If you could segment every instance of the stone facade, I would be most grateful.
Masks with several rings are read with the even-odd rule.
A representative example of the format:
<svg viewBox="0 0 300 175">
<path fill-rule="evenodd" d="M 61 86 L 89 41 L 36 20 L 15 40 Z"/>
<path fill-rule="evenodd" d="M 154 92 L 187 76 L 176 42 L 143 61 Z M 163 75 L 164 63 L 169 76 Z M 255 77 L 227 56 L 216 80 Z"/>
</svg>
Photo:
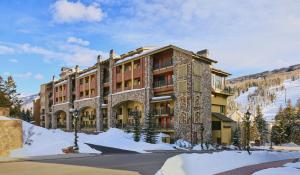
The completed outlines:
<svg viewBox="0 0 300 175">
<path fill-rule="evenodd" d="M 144 55 L 139 53 L 139 56 L 135 58 L 129 51 L 128 55 L 134 58 L 126 60 L 126 56 L 121 58 L 114 56 L 114 52 L 111 52 L 109 60 L 101 61 L 99 56 L 97 63 L 93 67 L 83 71 L 75 70 L 75 72 L 70 71 L 70 75 L 64 74 L 67 79 L 69 92 L 67 98 L 67 102 L 53 105 L 50 111 L 51 117 L 52 128 L 56 128 L 56 114 L 60 111 L 65 111 L 67 120 L 67 130 L 72 130 L 72 118 L 69 112 L 70 108 L 81 110 L 85 108 L 90 107 L 96 110 L 96 127 L 95 131 L 103 131 L 104 114 L 103 109 L 107 110 L 108 127 L 116 127 L 116 109 L 125 102 L 137 102 L 142 104 L 145 117 L 151 110 L 151 105 L 153 97 L 163 96 L 165 92 L 155 91 L 154 82 L 161 76 L 168 75 L 173 83 L 167 85 L 166 96 L 171 96 L 172 106 L 174 101 L 174 115 L 172 112 L 172 120 L 174 127 L 174 135 L 171 136 L 177 139 L 179 138 L 198 143 L 202 141 L 207 142 L 211 140 L 211 74 L 211 66 L 214 61 L 202 56 L 174 46 L 169 46 L 161 50 L 157 49 Z M 75 84 L 79 83 L 77 77 L 86 75 L 92 69 L 96 71 L 97 95 L 88 99 L 86 95 L 78 97 L 80 90 L 77 89 L 81 87 L 76 85 L 76 99 L 72 99 L 73 79 L 77 79 Z M 171 64 L 161 65 L 154 71 L 154 64 L 153 59 L 160 58 L 158 53 L 164 52 L 171 53 Z M 125 65 L 131 65 L 131 87 L 124 89 L 124 69 Z M 139 70 L 139 76 L 143 76 L 140 80 L 140 85 L 135 90 L 133 81 L 137 77 L 132 73 Z M 114 89 L 118 83 L 121 83 L 121 92 L 115 91 Z M 116 66 L 122 67 L 121 74 L 115 74 Z M 134 64 L 140 60 L 141 67 L 135 69 Z M 103 93 L 105 88 L 109 87 L 109 91 L 108 95 Z M 122 77 L 122 81 L 116 81 L 116 77 Z M 54 95 L 55 80 L 52 85 Z M 107 82 L 105 76 L 108 76 L 109 81 Z M 108 70 L 106 74 L 104 76 L 104 70 Z M 123 58 L 125 62 L 120 62 Z M 134 52 L 138 52 L 139 48 Z M 49 121 L 44 122 L 49 124 Z"/>
</svg>

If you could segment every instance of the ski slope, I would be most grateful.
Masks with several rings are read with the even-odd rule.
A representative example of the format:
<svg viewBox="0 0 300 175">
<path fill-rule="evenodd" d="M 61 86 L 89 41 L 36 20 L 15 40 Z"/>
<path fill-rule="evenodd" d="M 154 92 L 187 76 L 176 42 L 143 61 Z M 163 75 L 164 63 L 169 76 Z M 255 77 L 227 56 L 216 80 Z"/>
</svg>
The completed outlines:
<svg viewBox="0 0 300 175">
<path fill-rule="evenodd" d="M 274 102 L 273 103 L 267 102 L 263 100 L 256 100 L 249 102 L 248 99 L 248 95 L 253 94 L 257 88 L 258 87 L 253 87 L 249 88 L 246 92 L 237 97 L 235 101 L 238 105 L 240 111 L 245 112 L 249 105 L 250 105 L 254 106 L 259 105 L 262 107 L 262 111 L 266 120 L 269 121 L 273 121 L 275 117 L 275 116 L 279 110 L 280 106 L 285 107 L 287 104 L 287 100 L 291 100 L 292 105 L 296 105 L 298 100 L 300 99 L 300 79 L 293 81 L 289 79 L 290 80 L 285 80 L 282 85 L 285 88 L 281 89 L 280 86 L 276 86 L 269 88 L 269 92 L 274 92 L 276 96 L 276 98 Z"/>
</svg>

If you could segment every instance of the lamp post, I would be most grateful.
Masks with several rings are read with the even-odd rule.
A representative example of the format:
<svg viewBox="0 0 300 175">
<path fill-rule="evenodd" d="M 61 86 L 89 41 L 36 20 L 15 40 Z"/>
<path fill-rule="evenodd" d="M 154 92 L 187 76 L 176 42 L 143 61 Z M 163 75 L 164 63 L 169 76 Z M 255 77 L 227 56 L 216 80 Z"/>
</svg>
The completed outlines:
<svg viewBox="0 0 300 175">
<path fill-rule="evenodd" d="M 251 113 L 249 112 L 249 108 L 245 114 L 245 128 L 246 134 L 245 132 L 246 138 L 246 149 L 250 156 L 251 153 L 250 150 L 250 119 Z"/>
<path fill-rule="evenodd" d="M 74 135 L 74 148 L 73 146 L 74 151 L 78 152 L 79 151 L 78 142 L 77 144 L 78 139 L 77 141 L 78 137 L 77 132 L 78 132 L 77 127 L 77 125 L 79 117 L 78 114 L 79 116 L 79 111 L 76 109 L 70 109 L 70 113 L 72 114 L 74 121 L 73 119 L 74 128 L 74 132 L 75 130 Z"/>
</svg>

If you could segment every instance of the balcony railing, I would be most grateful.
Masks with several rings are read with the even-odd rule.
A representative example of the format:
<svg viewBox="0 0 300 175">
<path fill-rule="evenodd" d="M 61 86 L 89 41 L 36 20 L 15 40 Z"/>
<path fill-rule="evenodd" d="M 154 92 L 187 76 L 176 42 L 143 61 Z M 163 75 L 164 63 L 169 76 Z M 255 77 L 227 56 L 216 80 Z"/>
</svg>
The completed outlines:
<svg viewBox="0 0 300 175">
<path fill-rule="evenodd" d="M 172 59 L 170 60 L 169 60 L 163 63 L 154 63 L 153 68 L 154 70 L 163 68 L 168 67 L 173 65 Z"/>
<path fill-rule="evenodd" d="M 158 109 L 156 109 L 152 112 L 154 112 L 154 115 L 158 116 L 165 115 L 174 116 L 174 109 L 162 108 Z"/>
<path fill-rule="evenodd" d="M 164 80 L 159 80 L 161 81 L 155 81 L 153 82 L 153 86 L 154 88 L 159 87 L 161 87 L 169 85 L 173 85 L 173 81 L 172 80 L 168 82 Z"/>
</svg>

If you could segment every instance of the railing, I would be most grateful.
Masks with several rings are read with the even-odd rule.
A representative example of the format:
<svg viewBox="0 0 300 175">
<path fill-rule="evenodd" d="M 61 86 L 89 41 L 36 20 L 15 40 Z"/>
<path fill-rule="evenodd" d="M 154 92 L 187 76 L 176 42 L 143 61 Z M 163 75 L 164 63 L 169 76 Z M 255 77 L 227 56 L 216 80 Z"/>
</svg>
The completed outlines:
<svg viewBox="0 0 300 175">
<path fill-rule="evenodd" d="M 173 65 L 172 59 L 170 60 L 169 60 L 165 62 L 160 64 L 158 63 L 154 63 L 153 68 L 154 70 L 163 68 L 168 67 Z"/>
<path fill-rule="evenodd" d="M 156 115 L 165 115 L 174 116 L 174 109 L 165 108 L 161 108 L 159 109 L 154 109 L 153 111 L 155 116 Z"/>
<path fill-rule="evenodd" d="M 168 82 L 165 80 L 161 80 L 159 81 L 155 81 L 153 82 L 153 86 L 154 88 L 159 87 L 161 87 L 169 85 L 173 85 L 173 80 L 171 80 Z"/>
</svg>

